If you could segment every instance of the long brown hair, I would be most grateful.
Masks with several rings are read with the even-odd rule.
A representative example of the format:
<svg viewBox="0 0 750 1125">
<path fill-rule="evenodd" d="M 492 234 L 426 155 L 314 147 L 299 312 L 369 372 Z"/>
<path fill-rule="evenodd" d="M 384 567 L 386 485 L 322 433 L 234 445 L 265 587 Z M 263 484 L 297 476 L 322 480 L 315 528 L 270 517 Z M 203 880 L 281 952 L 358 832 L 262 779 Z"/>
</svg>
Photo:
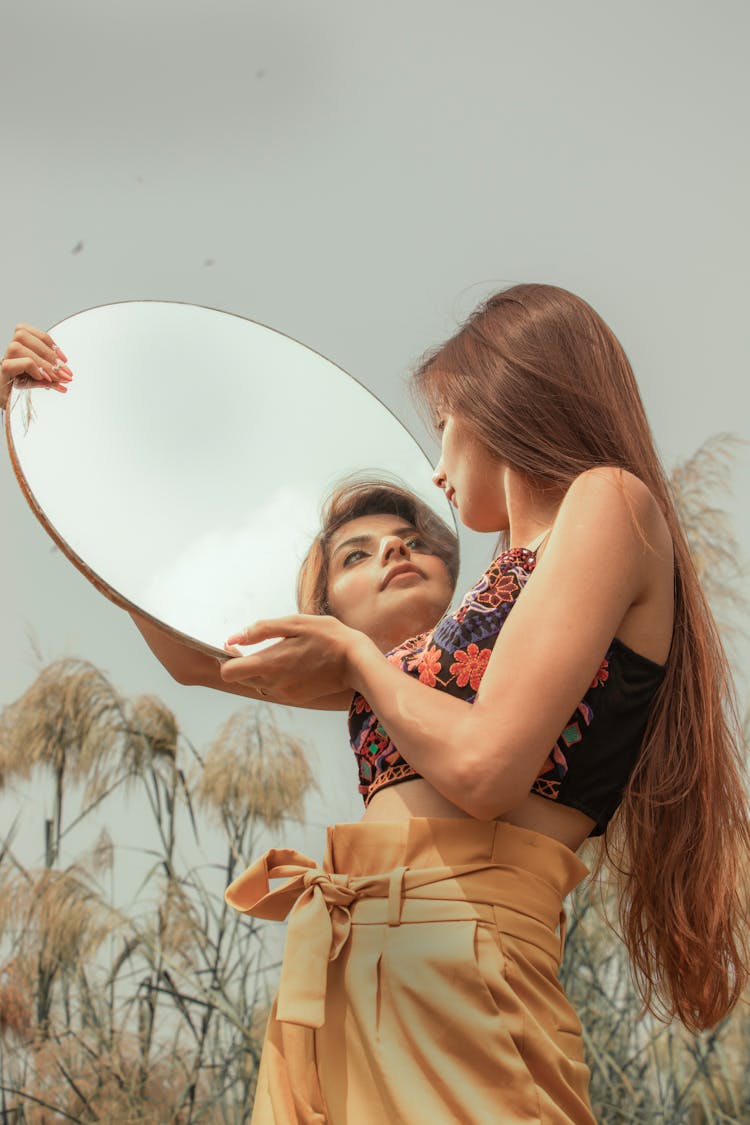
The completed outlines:
<svg viewBox="0 0 750 1125">
<path fill-rule="evenodd" d="M 321 511 L 320 530 L 313 541 L 298 573 L 297 590 L 297 602 L 300 613 L 325 614 L 329 612 L 327 601 L 329 558 L 329 545 L 332 535 L 346 523 L 362 516 L 378 514 L 393 515 L 410 523 L 428 546 L 445 564 L 454 588 L 457 578 L 459 559 L 458 537 L 430 507 L 402 485 L 382 479 L 364 477 L 348 479 L 340 483 L 324 500 Z"/>
<path fill-rule="evenodd" d="M 412 385 L 422 405 L 449 410 L 470 424 L 486 449 L 538 483 L 567 488 L 579 474 L 597 465 L 621 466 L 647 484 L 666 518 L 674 545 L 675 622 L 666 675 L 652 706 L 642 748 L 616 817 L 603 835 L 593 872 L 598 874 L 605 860 L 622 879 L 618 917 L 645 1010 L 665 1019 L 677 1015 L 690 1031 L 711 1027 L 734 1007 L 749 979 L 747 882 L 750 869 L 750 824 L 742 736 L 733 681 L 719 633 L 699 581 L 663 466 L 658 456 L 631 366 L 615 334 L 586 302 L 562 288 L 525 283 L 496 294 L 483 303 L 451 339 L 422 358 Z"/>
</svg>

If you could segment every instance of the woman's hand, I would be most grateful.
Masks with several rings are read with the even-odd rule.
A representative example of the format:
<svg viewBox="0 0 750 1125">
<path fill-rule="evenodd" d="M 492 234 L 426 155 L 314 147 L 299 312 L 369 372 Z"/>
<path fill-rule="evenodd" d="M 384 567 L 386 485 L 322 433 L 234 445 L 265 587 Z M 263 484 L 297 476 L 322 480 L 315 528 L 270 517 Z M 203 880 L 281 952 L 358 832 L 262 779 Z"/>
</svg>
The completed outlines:
<svg viewBox="0 0 750 1125">
<path fill-rule="evenodd" d="M 29 325 L 19 324 L 2 360 L 0 383 L 0 406 L 4 408 L 7 404 L 12 384 L 16 380 L 21 386 L 38 385 L 65 393 L 73 375 L 67 364 L 67 358 L 48 333 Z"/>
<path fill-rule="evenodd" d="M 221 677 L 225 682 L 242 684 L 255 688 L 261 697 L 283 704 L 303 706 L 319 698 L 354 691 L 352 665 L 354 654 L 362 645 L 373 645 L 364 634 L 345 625 L 333 616 L 295 615 L 279 619 L 258 622 L 248 628 L 229 637 L 225 646 L 226 651 L 233 652 L 231 646 L 253 644 L 273 638 L 281 638 L 278 643 L 257 653 L 228 660 L 221 666 Z"/>
</svg>

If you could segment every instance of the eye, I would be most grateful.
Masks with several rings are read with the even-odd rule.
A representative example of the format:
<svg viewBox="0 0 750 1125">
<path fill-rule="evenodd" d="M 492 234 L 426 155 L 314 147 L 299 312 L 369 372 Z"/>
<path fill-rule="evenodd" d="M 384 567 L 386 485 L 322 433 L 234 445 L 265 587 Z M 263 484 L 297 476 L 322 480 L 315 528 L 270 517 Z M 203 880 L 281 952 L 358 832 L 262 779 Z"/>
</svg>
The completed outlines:
<svg viewBox="0 0 750 1125">
<path fill-rule="evenodd" d="M 424 539 L 417 535 L 412 535 L 404 541 L 406 546 L 413 550 L 425 553 L 429 553 L 429 547 Z"/>
<path fill-rule="evenodd" d="M 358 556 L 366 557 L 366 552 L 360 549 L 356 549 L 349 552 L 343 557 L 342 564 L 345 567 L 349 565 L 352 559 L 354 559 Z"/>
</svg>

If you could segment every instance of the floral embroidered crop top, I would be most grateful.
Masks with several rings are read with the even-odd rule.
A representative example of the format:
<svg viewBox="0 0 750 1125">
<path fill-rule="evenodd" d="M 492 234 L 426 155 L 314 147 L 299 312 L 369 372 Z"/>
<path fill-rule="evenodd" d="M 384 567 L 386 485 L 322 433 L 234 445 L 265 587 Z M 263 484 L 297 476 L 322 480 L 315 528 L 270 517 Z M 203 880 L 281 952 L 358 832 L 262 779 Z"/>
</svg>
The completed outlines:
<svg viewBox="0 0 750 1125">
<path fill-rule="evenodd" d="M 589 688 L 555 742 L 530 792 L 579 810 L 596 821 L 589 836 L 601 835 L 617 808 L 641 747 L 652 701 L 667 669 L 614 638 Z M 387 659 L 426 685 L 473 703 L 499 632 L 534 568 L 537 550 L 547 531 L 527 547 L 514 547 L 500 554 L 464 598 L 457 610 L 444 616 L 432 630 L 409 639 L 387 654 Z M 403 759 L 364 697 L 355 693 L 349 712 L 350 741 L 358 763 L 359 790 L 367 807 L 374 794 L 384 787 L 421 776 Z"/>
</svg>

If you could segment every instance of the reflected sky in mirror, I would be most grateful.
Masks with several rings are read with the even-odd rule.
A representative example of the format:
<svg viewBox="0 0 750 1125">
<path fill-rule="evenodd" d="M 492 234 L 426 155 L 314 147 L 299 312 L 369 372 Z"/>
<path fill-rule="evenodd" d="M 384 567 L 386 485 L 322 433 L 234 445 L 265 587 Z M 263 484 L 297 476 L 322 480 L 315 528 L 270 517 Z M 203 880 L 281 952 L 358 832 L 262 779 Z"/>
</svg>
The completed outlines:
<svg viewBox="0 0 750 1125">
<path fill-rule="evenodd" d="M 50 329 L 75 375 L 67 395 L 14 387 L 10 403 L 10 427 L 14 451 L 30 493 L 64 544 L 115 594 L 171 628 L 218 649 L 228 634 L 257 619 L 296 611 L 294 592 L 298 568 L 317 529 L 321 500 L 344 476 L 354 473 L 398 478 L 454 527 L 452 509 L 431 482 L 431 463 L 406 429 L 373 395 L 333 363 L 281 333 L 237 316 L 196 306 L 166 302 L 125 302 L 80 312 Z"/>
</svg>

